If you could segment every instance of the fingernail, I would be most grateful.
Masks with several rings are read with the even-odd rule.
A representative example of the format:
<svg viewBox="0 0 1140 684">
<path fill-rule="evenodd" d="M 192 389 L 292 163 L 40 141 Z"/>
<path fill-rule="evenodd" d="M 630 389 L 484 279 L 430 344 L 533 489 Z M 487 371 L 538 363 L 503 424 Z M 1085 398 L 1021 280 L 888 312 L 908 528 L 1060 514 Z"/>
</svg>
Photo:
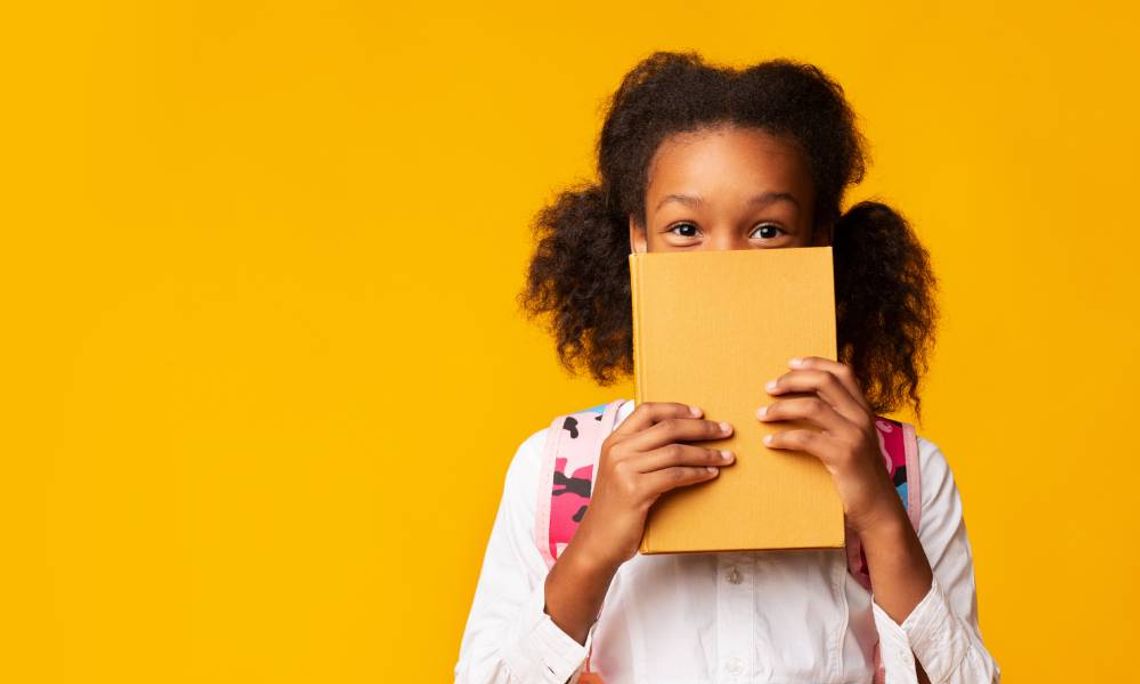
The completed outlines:
<svg viewBox="0 0 1140 684">
<path fill-rule="evenodd" d="M 695 416 L 699 416 L 701 414 L 701 410 L 699 407 L 695 406 L 690 406 L 689 408 L 691 415 Z"/>
<path fill-rule="evenodd" d="M 778 383 L 777 380 L 774 379 L 769 381 L 765 386 L 765 389 L 770 392 L 775 391 Z"/>
<path fill-rule="evenodd" d="M 706 466 L 707 470 L 711 473 L 715 473 L 719 472 L 719 468 L 712 466 Z"/>
<path fill-rule="evenodd" d="M 720 450 L 722 460 L 726 461 L 731 461 L 733 457 L 732 452 L 728 450 Z"/>
<path fill-rule="evenodd" d="M 764 444 L 769 445 L 770 445 L 773 439 L 773 438 L 772 434 L 767 434 L 763 436 L 762 440 Z"/>
<path fill-rule="evenodd" d="M 765 416 L 768 410 L 768 406 L 760 406 L 756 411 L 756 415 L 761 418 Z"/>
<path fill-rule="evenodd" d="M 800 357 L 794 357 L 789 361 L 789 365 L 794 368 L 797 368 L 802 366 L 804 362 L 804 359 Z"/>
<path fill-rule="evenodd" d="M 722 421 L 719 424 L 721 432 L 728 434 L 731 430 L 731 426 L 728 422 Z"/>
</svg>

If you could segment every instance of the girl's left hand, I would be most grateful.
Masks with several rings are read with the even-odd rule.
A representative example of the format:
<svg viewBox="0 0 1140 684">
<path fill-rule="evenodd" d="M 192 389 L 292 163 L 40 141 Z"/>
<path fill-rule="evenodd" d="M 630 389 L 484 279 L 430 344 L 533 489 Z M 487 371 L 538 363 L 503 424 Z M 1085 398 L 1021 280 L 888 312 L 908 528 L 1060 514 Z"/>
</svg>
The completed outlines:
<svg viewBox="0 0 1140 684">
<path fill-rule="evenodd" d="M 789 429 L 766 435 L 763 443 L 772 448 L 804 451 L 820 459 L 834 478 L 848 520 L 857 532 L 864 533 L 882 523 L 897 521 L 905 511 L 890 479 L 882 454 L 873 410 L 860 389 L 851 367 L 837 361 L 815 356 L 790 360 L 791 371 L 769 382 L 766 387 L 769 394 L 776 396 L 790 395 L 758 408 L 757 417 L 763 422 L 802 420 L 819 429 Z"/>
</svg>

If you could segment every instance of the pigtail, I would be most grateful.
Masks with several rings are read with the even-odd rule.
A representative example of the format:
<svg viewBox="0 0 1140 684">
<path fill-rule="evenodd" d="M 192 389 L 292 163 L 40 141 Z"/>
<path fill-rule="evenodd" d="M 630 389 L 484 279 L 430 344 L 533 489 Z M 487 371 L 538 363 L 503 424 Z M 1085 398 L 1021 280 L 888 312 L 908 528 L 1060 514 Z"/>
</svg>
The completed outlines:
<svg viewBox="0 0 1140 684">
<path fill-rule="evenodd" d="M 610 385 L 622 374 L 632 374 L 632 322 L 628 259 L 630 248 L 627 219 L 613 205 L 613 194 L 597 183 L 561 192 L 554 201 L 539 212 L 532 226 L 537 245 L 528 269 L 525 286 L 518 296 L 518 303 L 527 318 L 547 318 L 547 329 L 555 337 L 558 356 L 564 367 L 572 373 L 584 366 L 600 385 Z"/>
<path fill-rule="evenodd" d="M 918 385 L 927 368 L 929 351 L 933 343 L 938 310 L 933 296 L 937 286 L 928 255 L 904 217 L 885 204 L 873 201 L 863 201 L 849 208 L 835 224 L 833 239 L 839 359 L 849 364 L 864 384 L 863 391 L 877 412 L 888 412 L 909 401 L 918 416 L 921 409 Z"/>
</svg>

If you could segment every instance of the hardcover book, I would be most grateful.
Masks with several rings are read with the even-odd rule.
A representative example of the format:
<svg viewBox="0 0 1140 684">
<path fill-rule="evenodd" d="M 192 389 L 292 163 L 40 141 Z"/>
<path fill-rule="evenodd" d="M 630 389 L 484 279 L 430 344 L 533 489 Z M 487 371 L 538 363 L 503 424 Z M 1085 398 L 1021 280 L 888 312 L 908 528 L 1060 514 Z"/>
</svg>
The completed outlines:
<svg viewBox="0 0 1140 684">
<path fill-rule="evenodd" d="M 629 256 L 633 308 L 635 403 L 677 401 L 702 407 L 705 419 L 729 421 L 735 429 L 729 438 L 690 442 L 700 446 L 732 449 L 737 459 L 712 480 L 667 491 L 650 509 L 640 551 L 645 554 L 800 548 L 837 548 L 845 546 L 843 508 L 830 474 L 816 457 L 803 452 L 769 448 L 760 441 L 767 432 L 810 426 L 798 421 L 760 422 L 754 410 L 776 399 L 764 390 L 765 383 L 790 370 L 788 360 L 798 355 L 837 358 L 832 252 L 830 247 L 791 248 L 634 253 Z"/>
</svg>

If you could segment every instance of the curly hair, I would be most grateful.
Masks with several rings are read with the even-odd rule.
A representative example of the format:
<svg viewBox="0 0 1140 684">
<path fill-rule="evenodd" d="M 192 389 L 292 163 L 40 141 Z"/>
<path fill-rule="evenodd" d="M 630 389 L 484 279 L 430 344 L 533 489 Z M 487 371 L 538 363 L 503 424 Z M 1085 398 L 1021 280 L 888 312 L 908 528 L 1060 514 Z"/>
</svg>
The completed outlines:
<svg viewBox="0 0 1140 684">
<path fill-rule="evenodd" d="M 628 222 L 631 215 L 644 224 L 648 167 L 657 149 L 667 136 L 726 124 L 759 129 L 794 139 L 805 153 L 815 191 L 815 226 L 832 224 L 839 360 L 850 365 L 875 412 L 885 413 L 910 402 L 917 416 L 922 408 L 917 387 L 927 368 L 937 315 L 934 293 L 937 284 L 928 255 L 904 217 L 883 202 L 863 201 L 841 211 L 844 189 L 862 180 L 870 156 L 841 86 L 815 66 L 786 59 L 767 60 L 740 70 L 707 64 L 696 52 L 655 52 L 631 70 L 611 97 L 596 147 L 598 180 L 566 189 L 539 211 L 532 226 L 537 242 L 518 301 L 528 319 L 546 318 L 562 365 L 573 374 L 583 367 L 603 387 L 633 373 L 633 362 Z"/>
</svg>

